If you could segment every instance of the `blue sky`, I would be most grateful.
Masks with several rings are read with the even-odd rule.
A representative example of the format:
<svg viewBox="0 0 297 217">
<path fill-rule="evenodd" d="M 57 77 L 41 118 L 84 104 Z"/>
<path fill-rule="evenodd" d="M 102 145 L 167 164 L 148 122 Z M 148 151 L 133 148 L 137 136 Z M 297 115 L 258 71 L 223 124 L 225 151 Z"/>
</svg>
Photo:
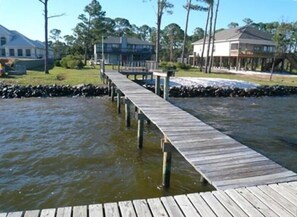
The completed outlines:
<svg viewBox="0 0 297 217">
<path fill-rule="evenodd" d="M 249 17 L 255 22 L 265 22 L 280 21 L 293 22 L 297 21 L 297 0 L 221 0 L 217 28 L 226 28 L 230 22 L 236 22 L 243 26 L 242 19 Z M 36 40 L 40 40 L 44 41 L 44 33 L 43 28 L 44 24 L 43 17 L 43 5 L 37 0 L 0 0 L 0 24 L 11 30 L 16 30 L 30 38 Z M 156 0 L 143 2 L 143 0 L 99 0 L 100 3 L 107 16 L 112 18 L 121 17 L 128 19 L 133 24 L 140 26 L 144 24 L 151 26 L 155 26 L 156 20 Z M 91 2 L 91 0 L 49 0 L 49 15 L 53 15 L 65 13 L 66 15 L 62 17 L 49 19 L 49 30 L 56 28 L 61 30 L 63 35 L 72 34 L 72 30 L 78 22 L 77 16 L 82 13 L 85 6 Z M 165 14 L 162 21 L 163 27 L 171 23 L 176 23 L 184 29 L 185 11 L 182 6 L 187 0 L 170 0 L 175 5 L 172 16 Z M 196 27 L 200 27 L 204 28 L 206 16 L 206 13 L 198 12 L 192 12 L 190 16 L 189 30 L 188 33 L 191 34 Z"/>
</svg>

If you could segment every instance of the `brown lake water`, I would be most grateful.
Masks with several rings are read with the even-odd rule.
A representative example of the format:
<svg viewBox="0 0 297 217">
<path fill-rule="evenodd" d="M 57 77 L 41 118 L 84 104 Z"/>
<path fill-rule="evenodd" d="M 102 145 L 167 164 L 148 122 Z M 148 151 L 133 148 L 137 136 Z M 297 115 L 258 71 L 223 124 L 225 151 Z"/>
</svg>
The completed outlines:
<svg viewBox="0 0 297 217">
<path fill-rule="evenodd" d="M 145 126 L 144 147 L 141 151 L 136 149 L 136 123 L 133 119 L 131 128 L 127 129 L 124 125 L 124 114 L 116 115 L 116 105 L 106 98 L 47 98 L 45 99 L 18 99 L 0 100 L 0 212 L 78 205 L 155 197 L 212 190 L 211 186 L 204 186 L 199 181 L 200 175 L 177 153 L 173 154 L 171 187 L 168 191 L 161 187 L 161 181 L 162 153 L 160 149 L 160 140 L 162 136 L 154 126 Z M 248 146 L 260 152 L 297 173 L 297 97 L 264 97 L 262 98 L 198 98 L 172 99 L 173 103 Z"/>
</svg>

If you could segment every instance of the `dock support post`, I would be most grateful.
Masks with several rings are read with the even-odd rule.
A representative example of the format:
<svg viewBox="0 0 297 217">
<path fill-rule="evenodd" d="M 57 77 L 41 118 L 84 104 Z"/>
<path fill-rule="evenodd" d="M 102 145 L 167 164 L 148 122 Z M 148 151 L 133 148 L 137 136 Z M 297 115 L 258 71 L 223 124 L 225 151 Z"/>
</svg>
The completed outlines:
<svg viewBox="0 0 297 217">
<path fill-rule="evenodd" d="M 156 76 L 155 85 L 155 93 L 156 95 L 160 96 L 160 76 Z"/>
<path fill-rule="evenodd" d="M 108 96 L 110 97 L 111 96 L 112 82 L 109 78 L 108 80 Z"/>
<path fill-rule="evenodd" d="M 137 138 L 137 148 L 139 149 L 143 148 L 143 139 L 144 125 L 144 121 L 145 117 L 143 113 L 139 111 L 138 112 L 137 117 L 138 123 Z"/>
<path fill-rule="evenodd" d="M 125 121 L 126 127 L 130 127 L 131 123 L 131 119 L 130 110 L 131 101 L 126 97 L 125 98 Z"/>
<path fill-rule="evenodd" d="M 163 98 L 166 100 L 168 100 L 169 92 L 169 76 L 165 76 L 167 77 L 164 77 L 164 91 Z"/>
<path fill-rule="evenodd" d="M 171 169 L 172 151 L 173 147 L 170 142 L 169 143 L 166 139 L 162 139 L 161 142 L 161 144 L 163 152 L 163 162 L 162 179 L 162 183 L 163 187 L 168 188 L 170 187 L 170 183 Z"/>
<path fill-rule="evenodd" d="M 111 88 L 111 98 L 112 102 L 114 102 L 115 92 L 115 85 L 113 84 Z"/>
<path fill-rule="evenodd" d="M 205 185 L 209 184 L 208 183 L 208 182 L 201 174 L 200 181 L 201 183 Z"/>
<path fill-rule="evenodd" d="M 118 88 L 117 93 L 117 113 L 120 114 L 121 112 L 121 96 L 122 94 L 120 90 Z"/>
</svg>

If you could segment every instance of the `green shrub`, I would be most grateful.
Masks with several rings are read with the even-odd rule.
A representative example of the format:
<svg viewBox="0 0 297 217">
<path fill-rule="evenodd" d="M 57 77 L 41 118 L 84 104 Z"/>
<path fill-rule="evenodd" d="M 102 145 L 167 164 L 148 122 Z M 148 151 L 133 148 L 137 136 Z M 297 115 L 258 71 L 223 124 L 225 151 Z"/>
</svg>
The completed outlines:
<svg viewBox="0 0 297 217">
<path fill-rule="evenodd" d="M 61 63 L 60 60 L 55 60 L 54 65 L 58 67 L 61 67 Z"/>
<path fill-rule="evenodd" d="M 175 63 L 171 62 L 161 62 L 159 66 L 160 66 L 160 68 L 167 70 L 173 70 L 171 69 L 175 70 L 176 68 L 176 67 Z"/>
<path fill-rule="evenodd" d="M 82 58 L 81 56 L 67 55 L 67 56 L 63 58 L 60 62 L 60 63 L 63 68 L 76 69 L 82 69 L 84 65 L 83 66 Z"/>
<path fill-rule="evenodd" d="M 177 64 L 176 62 L 176 66 L 178 69 L 189 70 L 191 67 L 191 65 L 183 63 L 178 62 Z"/>
<path fill-rule="evenodd" d="M 62 74 L 58 74 L 56 77 L 56 79 L 60 81 L 65 80 L 66 80 L 66 75 Z"/>
</svg>

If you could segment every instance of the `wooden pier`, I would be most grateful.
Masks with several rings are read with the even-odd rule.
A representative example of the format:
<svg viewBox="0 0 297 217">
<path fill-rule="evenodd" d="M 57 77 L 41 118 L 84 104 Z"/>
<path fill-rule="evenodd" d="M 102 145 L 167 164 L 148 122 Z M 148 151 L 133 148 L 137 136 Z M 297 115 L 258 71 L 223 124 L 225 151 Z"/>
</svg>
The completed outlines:
<svg viewBox="0 0 297 217">
<path fill-rule="evenodd" d="M 110 71 L 105 73 L 105 75 L 114 88 L 116 87 L 118 95 L 118 112 L 121 110 L 120 104 L 122 95 L 125 97 L 125 102 L 129 102 L 129 107 L 132 103 L 137 109 L 139 117 L 138 122 L 138 140 L 137 144 L 140 149 L 143 145 L 143 120 L 147 119 L 155 125 L 164 135 L 164 139 L 161 145 L 164 153 L 163 178 L 163 186 L 169 184 L 170 177 L 171 149 L 175 149 L 203 176 L 205 180 L 219 190 L 231 189 L 243 187 L 271 184 L 294 181 L 297 181 L 297 174 L 283 167 L 269 159 L 201 121 L 190 114 L 173 105 L 169 102 L 147 90 L 119 73 Z"/>
<path fill-rule="evenodd" d="M 265 216 L 270 217 L 296 217 L 297 213 L 297 182 L 277 184 L 235 189 L 230 189 L 223 191 L 218 191 L 171 196 L 158 198 L 142 199 L 101 204 L 97 204 L 69 207 L 63 207 L 55 209 L 31 210 L 33 211 L 4 213 L 0 213 L 0 217 L 138 217 L 185 217 L 236 217 L 261 217 Z"/>
</svg>

